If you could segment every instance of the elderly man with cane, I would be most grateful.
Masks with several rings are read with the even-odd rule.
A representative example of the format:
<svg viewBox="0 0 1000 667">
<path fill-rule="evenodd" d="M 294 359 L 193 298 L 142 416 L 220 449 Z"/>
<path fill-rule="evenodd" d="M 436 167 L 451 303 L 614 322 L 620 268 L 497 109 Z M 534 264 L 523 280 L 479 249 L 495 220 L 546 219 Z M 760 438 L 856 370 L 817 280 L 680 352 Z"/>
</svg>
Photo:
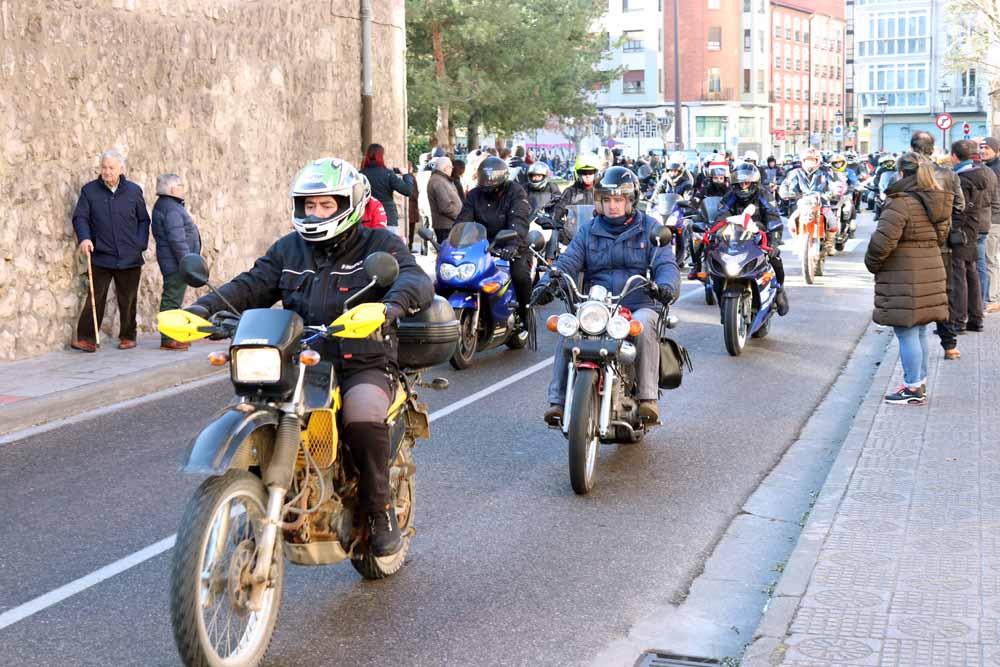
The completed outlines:
<svg viewBox="0 0 1000 667">
<path fill-rule="evenodd" d="M 141 188 L 123 177 L 125 161 L 120 152 L 112 150 L 101 154 L 100 177 L 83 186 L 72 220 L 81 253 L 87 256 L 90 284 L 90 292 L 77 324 L 76 336 L 70 347 L 86 352 L 96 352 L 98 332 L 103 318 L 109 286 L 113 280 L 120 314 L 119 349 L 130 349 L 136 346 L 137 329 L 136 320 L 138 290 L 143 259 L 142 252 L 147 248 L 151 222 Z"/>
</svg>

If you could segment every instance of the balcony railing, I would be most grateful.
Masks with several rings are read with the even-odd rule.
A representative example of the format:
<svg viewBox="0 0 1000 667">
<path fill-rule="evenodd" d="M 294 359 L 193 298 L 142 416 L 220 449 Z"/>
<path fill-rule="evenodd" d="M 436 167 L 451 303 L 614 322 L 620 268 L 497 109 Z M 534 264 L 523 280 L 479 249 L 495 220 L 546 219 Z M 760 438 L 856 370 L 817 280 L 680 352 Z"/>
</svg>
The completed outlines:
<svg viewBox="0 0 1000 667">
<path fill-rule="evenodd" d="M 702 101 L 738 101 L 736 96 L 735 89 L 731 87 L 723 88 L 717 91 L 709 91 L 706 86 L 702 91 Z"/>
</svg>

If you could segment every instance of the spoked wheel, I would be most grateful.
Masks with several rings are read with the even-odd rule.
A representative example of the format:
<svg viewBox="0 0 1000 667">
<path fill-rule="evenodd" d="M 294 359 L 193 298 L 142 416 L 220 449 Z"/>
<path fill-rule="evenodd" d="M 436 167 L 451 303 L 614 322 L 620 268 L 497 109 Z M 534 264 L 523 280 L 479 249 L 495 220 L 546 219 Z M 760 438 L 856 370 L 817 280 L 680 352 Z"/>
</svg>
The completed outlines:
<svg viewBox="0 0 1000 667">
<path fill-rule="evenodd" d="M 585 495 L 592 490 L 594 481 L 598 446 L 598 414 L 597 371 L 593 369 L 580 369 L 575 382 L 568 433 L 569 449 L 569 468 L 571 485 L 576 494 Z"/>
<path fill-rule="evenodd" d="M 816 247 L 811 233 L 807 231 L 801 235 L 800 263 L 804 279 L 807 284 L 813 284 L 816 276 L 816 269 L 818 260 Z"/>
<path fill-rule="evenodd" d="M 477 340 L 477 333 L 474 324 L 474 311 L 470 309 L 463 309 L 461 314 L 460 325 L 460 337 L 456 345 L 455 351 L 450 360 L 451 365 L 458 370 L 462 370 L 467 368 L 471 365 L 476 350 Z"/>
<path fill-rule="evenodd" d="M 382 579 L 394 574 L 402 568 L 411 543 L 415 506 L 415 491 L 414 468 L 409 444 L 403 443 L 390 470 L 390 489 L 392 501 L 402 539 L 402 545 L 398 552 L 390 556 L 377 557 L 368 552 L 351 559 L 352 565 L 365 579 L 373 580 Z"/>
<path fill-rule="evenodd" d="M 732 356 L 739 356 L 743 350 L 747 340 L 751 324 L 750 311 L 750 293 L 745 291 L 740 296 L 728 296 L 724 298 L 723 307 L 723 324 L 725 345 L 728 353 Z"/>
<path fill-rule="evenodd" d="M 277 536 L 267 581 L 255 585 L 251 577 L 258 558 L 258 541 L 263 534 L 266 516 L 267 495 L 261 480 L 247 472 L 232 470 L 221 476 L 205 480 L 188 503 L 174 549 L 170 587 L 171 617 L 175 642 L 184 664 L 202 667 L 246 667 L 259 665 L 267 653 L 277 619 L 283 583 L 284 561 L 280 530 Z"/>
</svg>

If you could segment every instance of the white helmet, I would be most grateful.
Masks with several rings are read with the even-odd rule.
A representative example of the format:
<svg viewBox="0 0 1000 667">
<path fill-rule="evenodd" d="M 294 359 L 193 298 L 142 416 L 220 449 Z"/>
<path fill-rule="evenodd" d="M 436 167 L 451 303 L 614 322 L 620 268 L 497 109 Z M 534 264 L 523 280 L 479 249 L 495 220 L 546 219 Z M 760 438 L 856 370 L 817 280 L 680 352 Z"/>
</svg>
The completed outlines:
<svg viewBox="0 0 1000 667">
<path fill-rule="evenodd" d="M 743 161 L 752 163 L 756 165 L 759 161 L 759 155 L 756 151 L 752 150 L 747 150 L 743 157 Z"/>
<path fill-rule="evenodd" d="M 350 164 L 337 158 L 328 157 L 312 161 L 300 170 L 289 194 L 293 201 L 293 226 L 302 238 L 310 242 L 321 242 L 330 240 L 340 235 L 360 222 L 366 205 L 371 196 L 370 185 L 366 178 Z M 332 195 L 338 204 L 337 212 L 328 219 L 305 214 L 305 201 L 309 196 Z"/>
</svg>

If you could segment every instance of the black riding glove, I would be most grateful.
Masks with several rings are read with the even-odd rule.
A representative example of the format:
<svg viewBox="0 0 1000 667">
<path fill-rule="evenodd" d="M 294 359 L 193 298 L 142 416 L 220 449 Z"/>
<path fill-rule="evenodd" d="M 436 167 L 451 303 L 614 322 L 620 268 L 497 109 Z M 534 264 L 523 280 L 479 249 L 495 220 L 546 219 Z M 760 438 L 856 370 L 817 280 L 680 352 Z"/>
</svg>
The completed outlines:
<svg viewBox="0 0 1000 667">
<path fill-rule="evenodd" d="M 667 287 L 660 286 L 652 283 L 649 287 L 650 295 L 664 306 L 669 306 L 673 301 L 673 292 Z"/>
<path fill-rule="evenodd" d="M 209 310 L 205 307 L 196 303 L 182 309 L 185 311 L 202 318 L 207 320 L 210 316 Z"/>
<path fill-rule="evenodd" d="M 505 247 L 503 248 L 494 249 L 493 254 L 499 258 L 507 261 L 511 261 L 516 257 L 517 253 L 517 247 Z"/>
<path fill-rule="evenodd" d="M 405 311 L 403 307 L 394 302 L 384 302 L 386 324 L 394 324 L 395 321 L 405 316 Z"/>
<path fill-rule="evenodd" d="M 211 315 L 208 319 L 217 330 L 208 336 L 209 340 L 223 340 L 230 337 L 235 330 L 235 327 L 239 320 L 239 317 L 229 311 L 221 310 Z"/>
<path fill-rule="evenodd" d="M 553 296 L 550 285 L 546 283 L 535 287 L 531 295 L 530 304 L 543 306 L 549 303 L 553 300 Z"/>
</svg>

